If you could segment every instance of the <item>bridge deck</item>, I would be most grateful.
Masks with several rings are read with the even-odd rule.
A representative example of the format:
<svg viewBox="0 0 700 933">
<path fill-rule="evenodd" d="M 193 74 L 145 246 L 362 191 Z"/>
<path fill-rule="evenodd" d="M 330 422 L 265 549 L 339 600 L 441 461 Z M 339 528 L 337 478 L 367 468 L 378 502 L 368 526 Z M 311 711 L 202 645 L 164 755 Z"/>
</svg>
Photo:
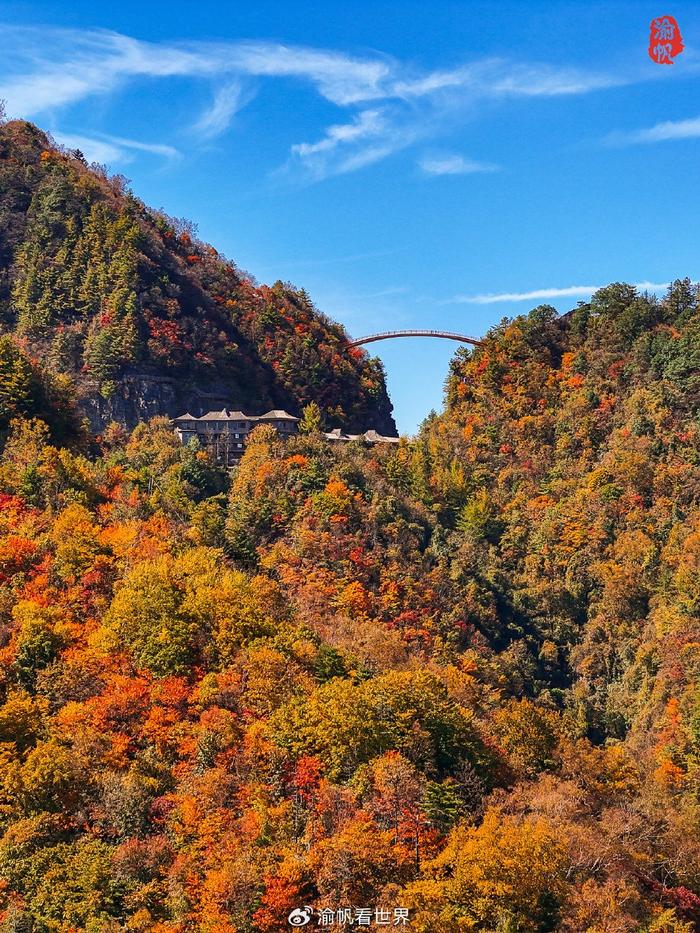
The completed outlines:
<svg viewBox="0 0 700 933">
<path fill-rule="evenodd" d="M 481 346 L 483 342 L 475 338 L 457 333 L 437 330 L 432 330 L 420 329 L 418 330 L 403 330 L 399 331 L 383 332 L 366 336 L 349 342 L 349 346 L 353 347 L 381 340 L 408 337 L 432 337 L 452 340 L 463 343 L 467 343 L 476 346 Z"/>
</svg>

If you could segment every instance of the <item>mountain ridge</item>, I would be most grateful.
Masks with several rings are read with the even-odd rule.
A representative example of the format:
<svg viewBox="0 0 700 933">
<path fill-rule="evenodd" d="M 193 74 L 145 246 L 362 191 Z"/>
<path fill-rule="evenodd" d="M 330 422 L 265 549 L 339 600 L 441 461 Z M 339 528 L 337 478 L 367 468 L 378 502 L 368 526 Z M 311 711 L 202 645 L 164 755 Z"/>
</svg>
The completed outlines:
<svg viewBox="0 0 700 933">
<path fill-rule="evenodd" d="M 35 126 L 22 120 L 0 123 L 0 326 L 25 350 L 53 372 L 71 375 L 79 407 L 96 432 L 115 419 L 128 427 L 155 415 L 175 416 L 186 410 L 230 406 L 261 410 L 283 406 L 298 415 L 307 403 L 317 401 L 328 426 L 396 435 L 382 364 L 364 351 L 349 347 L 345 330 L 316 309 L 305 291 L 279 281 L 270 286 L 259 285 L 211 246 L 196 239 L 192 225 L 147 208 L 128 188 L 122 176 L 110 176 L 99 165 L 88 166 L 79 151 L 65 151 Z"/>
</svg>

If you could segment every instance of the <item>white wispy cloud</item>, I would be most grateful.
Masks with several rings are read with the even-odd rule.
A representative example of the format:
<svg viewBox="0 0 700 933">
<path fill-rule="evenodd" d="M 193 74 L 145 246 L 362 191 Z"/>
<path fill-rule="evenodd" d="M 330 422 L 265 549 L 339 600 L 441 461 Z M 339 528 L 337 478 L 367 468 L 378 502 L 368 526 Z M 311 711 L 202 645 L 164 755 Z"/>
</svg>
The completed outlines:
<svg viewBox="0 0 700 933">
<path fill-rule="evenodd" d="M 539 65 L 515 64 L 510 67 L 503 68 L 505 72 L 491 82 L 489 93 L 493 95 L 536 97 L 547 97 L 584 94 L 603 89 L 620 86 L 629 83 L 631 79 L 623 76 L 599 72 L 569 68 L 558 68 L 548 65 Z"/>
<path fill-rule="evenodd" d="M 104 164 L 114 164 L 129 160 L 123 149 L 106 141 L 75 134 L 68 134 L 55 131 L 53 135 L 57 142 L 73 150 L 80 150 L 88 161 Z"/>
<path fill-rule="evenodd" d="M 618 131 L 608 135 L 605 140 L 609 145 L 647 144 L 652 143 L 700 137 L 700 116 L 678 121 L 666 121 L 660 122 L 651 127 L 629 132 Z"/>
<path fill-rule="evenodd" d="M 193 126 L 194 130 L 209 139 L 220 135 L 228 129 L 234 116 L 251 100 L 251 94 L 246 91 L 241 81 L 233 80 L 225 83 L 216 90 L 211 106 L 201 114 Z"/>
<path fill-rule="evenodd" d="M 294 77 L 311 81 L 325 98 L 338 105 L 345 106 L 386 97 L 385 82 L 392 73 L 394 65 L 389 59 L 353 57 L 337 51 L 263 42 L 247 42 L 238 44 L 218 46 L 221 51 L 220 61 L 224 68 L 255 76 L 280 77 Z"/>
<path fill-rule="evenodd" d="M 413 135 L 401 137 L 397 134 L 393 134 L 393 139 L 387 139 L 384 143 L 364 147 L 342 159 L 335 165 L 327 166 L 325 171 L 321 173 L 320 177 L 324 177 L 330 174 L 343 174 L 361 169 L 384 159 L 410 144 L 413 139 Z"/>
<path fill-rule="evenodd" d="M 291 146 L 291 158 L 286 168 L 302 167 L 307 175 L 318 180 L 333 174 L 342 174 L 356 170 L 381 160 L 409 145 L 417 138 L 418 126 L 402 123 L 399 116 L 392 112 L 390 116 L 386 109 L 367 109 L 359 112 L 351 122 L 329 126 L 320 140 L 313 143 L 302 143 Z"/>
<path fill-rule="evenodd" d="M 459 155 L 444 155 L 446 156 L 427 157 L 420 160 L 419 165 L 423 172 L 430 175 L 457 175 L 497 171 L 500 167 L 492 163 L 475 161 Z"/>
<path fill-rule="evenodd" d="M 180 154 L 176 148 L 166 144 L 150 143 L 117 136 L 102 135 L 92 136 L 78 135 L 57 131 L 52 134 L 56 141 L 70 149 L 79 149 L 87 160 L 106 164 L 127 163 L 133 159 L 132 151 L 141 151 L 171 159 L 179 158 Z"/>
<path fill-rule="evenodd" d="M 575 285 L 559 288 L 542 288 L 524 292 L 491 293 L 472 295 L 457 295 L 443 303 L 447 304 L 472 304 L 485 305 L 499 303 L 518 302 L 565 297 L 586 297 L 601 289 L 604 285 Z M 640 282 L 633 286 L 640 291 L 658 292 L 667 289 L 670 283 L 662 283 Z"/>
<path fill-rule="evenodd" d="M 360 112 L 351 123 L 332 125 L 327 129 L 323 138 L 314 143 L 301 143 L 292 146 L 292 154 L 304 159 L 331 152 L 340 146 L 383 134 L 386 130 L 386 125 L 380 110 L 366 110 Z"/>
<path fill-rule="evenodd" d="M 571 68 L 559 68 L 546 64 L 530 64 L 515 62 L 500 58 L 490 58 L 453 69 L 436 71 L 421 77 L 407 80 L 398 79 L 393 87 L 394 93 L 402 97 L 421 97 L 455 89 L 467 92 L 472 97 L 546 97 L 582 94 L 630 83 L 629 77 L 590 70 L 585 71 Z"/>
<path fill-rule="evenodd" d="M 201 52 L 146 42 L 116 33 L 101 30 L 85 31 L 0 25 L 0 43 L 3 49 L 2 69 L 6 74 L 0 84 L 0 94 L 7 102 L 9 111 L 23 117 L 33 117 L 94 96 L 114 91 L 120 84 L 137 77 L 161 78 L 211 73 L 211 66 Z"/>
<path fill-rule="evenodd" d="M 287 172 L 295 167 L 310 179 L 357 170 L 431 136 L 437 137 L 473 111 L 478 101 L 584 94 L 630 82 L 630 78 L 608 73 L 492 58 L 422 73 L 414 67 L 381 53 L 350 54 L 343 51 L 265 41 L 191 41 L 149 42 L 111 31 L 0 25 L 0 93 L 10 114 L 30 118 L 60 115 L 64 109 L 93 97 L 115 94 L 128 84 L 145 79 L 188 78 L 207 82 L 213 89 L 213 102 L 192 121 L 192 131 L 208 140 L 226 131 L 236 113 L 253 99 L 253 85 L 264 79 L 293 80 L 307 84 L 329 103 L 352 112 L 328 127 L 316 141 L 291 144 Z M 471 171 L 487 171 L 486 163 L 429 160 L 424 171 L 434 174 L 461 174 Z M 130 148 L 122 145 L 111 151 L 102 139 L 101 155 L 125 159 Z"/>
<path fill-rule="evenodd" d="M 386 287 L 374 292 L 357 296 L 359 300 L 368 300 L 408 294 L 410 290 L 407 286 L 388 286 Z"/>
<path fill-rule="evenodd" d="M 394 66 L 378 59 L 361 59 L 331 50 L 319 50 L 266 42 L 206 42 L 154 43 L 103 30 L 77 30 L 0 25 L 0 38 L 3 49 L 3 68 L 16 72 L 1 82 L 0 92 L 12 110 L 23 116 L 33 116 L 82 99 L 113 90 L 124 81 L 140 77 L 165 78 L 183 76 L 209 78 L 217 76 L 238 75 L 299 78 L 311 82 L 326 99 L 341 106 L 386 97 L 387 89 L 382 86 Z"/>
<path fill-rule="evenodd" d="M 181 157 L 181 153 L 172 145 L 139 141 L 118 136 L 104 136 L 103 138 L 116 145 L 128 149 L 140 151 L 162 156 L 169 159 L 176 159 Z"/>
</svg>

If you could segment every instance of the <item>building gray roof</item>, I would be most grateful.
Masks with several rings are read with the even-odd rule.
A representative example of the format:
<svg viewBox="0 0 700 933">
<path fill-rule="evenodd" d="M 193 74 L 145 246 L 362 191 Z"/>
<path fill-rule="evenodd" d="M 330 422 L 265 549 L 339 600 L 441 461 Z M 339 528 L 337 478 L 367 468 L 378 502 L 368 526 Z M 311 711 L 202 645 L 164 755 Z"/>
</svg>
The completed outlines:
<svg viewBox="0 0 700 933">
<path fill-rule="evenodd" d="M 387 436 L 381 435 L 373 429 L 370 429 L 364 433 L 364 437 L 367 441 L 371 442 L 394 443 L 399 443 L 399 437 Z"/>
<path fill-rule="evenodd" d="M 336 428 L 331 431 L 325 433 L 326 439 L 334 441 L 341 441 L 348 442 L 358 440 L 365 441 L 369 443 L 398 443 L 400 439 L 397 437 L 380 435 L 376 430 L 370 429 L 362 434 L 343 434 L 339 428 Z"/>
<path fill-rule="evenodd" d="M 174 422 L 187 421 L 228 421 L 232 420 L 237 421 L 243 420 L 254 421 L 271 419 L 282 420 L 287 420 L 297 422 L 299 419 L 284 410 L 271 410 L 262 415 L 250 415 L 238 410 L 232 411 L 225 408 L 219 411 L 210 411 L 200 416 L 195 416 L 189 413 L 184 414 L 173 419 Z"/>
<path fill-rule="evenodd" d="M 225 420 L 229 420 L 229 415 L 228 410 L 224 409 L 220 411 L 211 411 L 201 416 L 195 420 L 204 421 Z"/>
<path fill-rule="evenodd" d="M 254 420 L 255 416 L 249 416 L 240 411 L 230 411 L 225 408 L 220 411 L 210 411 L 200 416 L 194 416 L 190 414 L 183 415 L 173 420 L 175 421 L 188 420 L 201 421 Z"/>
<path fill-rule="evenodd" d="M 270 410 L 264 414 L 256 417 L 260 420 L 274 418 L 272 419 L 299 421 L 299 419 L 284 410 Z"/>
</svg>

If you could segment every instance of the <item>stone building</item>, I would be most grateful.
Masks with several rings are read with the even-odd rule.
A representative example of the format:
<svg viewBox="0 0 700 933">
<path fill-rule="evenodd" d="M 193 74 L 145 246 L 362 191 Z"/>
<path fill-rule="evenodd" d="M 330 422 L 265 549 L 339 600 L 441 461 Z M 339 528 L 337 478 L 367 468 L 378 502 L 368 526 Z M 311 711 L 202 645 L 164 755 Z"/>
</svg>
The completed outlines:
<svg viewBox="0 0 700 933">
<path fill-rule="evenodd" d="M 173 424 L 181 443 L 185 444 L 196 438 L 204 448 L 210 451 L 218 461 L 231 465 L 235 464 L 244 453 L 246 436 L 260 424 L 271 424 L 283 438 L 297 433 L 298 418 L 283 410 L 272 410 L 262 415 L 251 415 L 238 411 L 232 411 L 224 408 L 220 411 L 211 411 L 199 417 L 186 413 L 174 419 Z"/>
<path fill-rule="evenodd" d="M 218 461 L 230 465 L 235 465 L 245 451 L 245 438 L 258 424 L 271 424 L 283 438 L 296 434 L 299 419 L 283 410 L 272 410 L 262 415 L 256 416 L 224 408 L 220 411 L 212 411 L 200 416 L 193 416 L 189 412 L 173 419 L 175 431 L 181 443 L 185 444 L 196 438 L 204 449 L 209 450 Z M 346 434 L 337 428 L 323 434 L 328 441 L 346 443 L 352 441 L 359 441 L 370 444 L 383 443 L 399 443 L 399 437 L 381 435 L 373 429 L 360 434 Z"/>
<path fill-rule="evenodd" d="M 361 434 L 347 434 L 343 433 L 337 428 L 324 434 L 326 439 L 333 442 L 341 442 L 360 441 L 371 444 L 380 443 L 391 443 L 396 444 L 400 442 L 400 437 L 382 435 L 373 429 L 368 430 Z"/>
</svg>

